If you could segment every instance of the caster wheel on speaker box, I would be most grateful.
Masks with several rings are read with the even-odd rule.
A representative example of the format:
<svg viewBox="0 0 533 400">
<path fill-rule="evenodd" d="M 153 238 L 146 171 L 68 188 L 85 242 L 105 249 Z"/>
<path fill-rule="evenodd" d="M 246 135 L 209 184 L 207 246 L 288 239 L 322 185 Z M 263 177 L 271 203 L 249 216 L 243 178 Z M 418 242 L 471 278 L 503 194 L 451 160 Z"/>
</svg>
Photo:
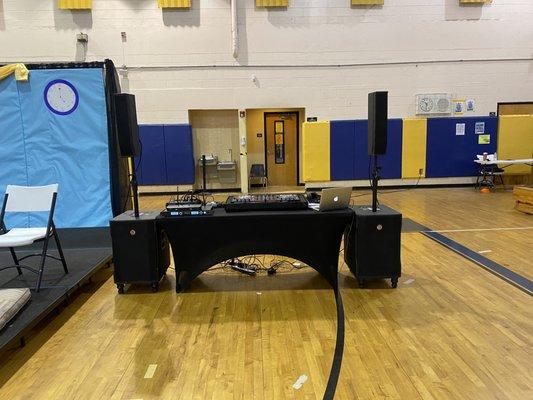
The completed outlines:
<svg viewBox="0 0 533 400">
<path fill-rule="evenodd" d="M 358 285 L 360 288 L 364 288 L 365 283 L 364 279 L 358 279 Z"/>
<path fill-rule="evenodd" d="M 159 285 L 158 283 L 154 283 L 151 285 L 151 289 L 153 293 L 157 292 L 158 290 Z"/>
<path fill-rule="evenodd" d="M 125 293 L 124 292 L 124 284 L 117 284 L 118 293 L 121 294 Z"/>
<path fill-rule="evenodd" d="M 391 284 L 392 288 L 397 288 L 398 282 L 398 278 L 396 277 L 397 278 L 392 278 L 391 280 Z"/>
</svg>

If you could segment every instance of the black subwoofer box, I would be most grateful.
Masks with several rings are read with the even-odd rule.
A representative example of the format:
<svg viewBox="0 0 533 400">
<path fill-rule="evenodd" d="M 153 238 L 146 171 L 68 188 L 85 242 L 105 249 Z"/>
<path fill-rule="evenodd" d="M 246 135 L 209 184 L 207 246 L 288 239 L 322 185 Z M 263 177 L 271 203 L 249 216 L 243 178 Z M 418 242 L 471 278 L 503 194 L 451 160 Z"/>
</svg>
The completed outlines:
<svg viewBox="0 0 533 400">
<path fill-rule="evenodd" d="M 123 293 L 125 284 L 136 283 L 150 284 L 153 291 L 157 291 L 160 280 L 165 275 L 170 262 L 170 253 L 168 240 L 164 231 L 157 228 L 156 219 L 158 212 L 142 213 L 139 218 L 135 218 L 132 211 L 128 211 L 112 219 L 110 223 L 113 250 L 114 270 L 114 280 L 117 286 L 119 293 Z"/>
<path fill-rule="evenodd" d="M 370 206 L 352 206 L 355 214 L 353 222 L 346 230 L 344 236 L 344 255 L 345 261 L 361 287 L 364 286 L 365 280 L 374 279 L 391 279 L 393 288 L 397 286 L 398 279 L 401 275 L 401 262 L 400 257 L 401 237 L 402 215 L 389 207 L 380 204 L 377 212 L 373 213 Z"/>
</svg>

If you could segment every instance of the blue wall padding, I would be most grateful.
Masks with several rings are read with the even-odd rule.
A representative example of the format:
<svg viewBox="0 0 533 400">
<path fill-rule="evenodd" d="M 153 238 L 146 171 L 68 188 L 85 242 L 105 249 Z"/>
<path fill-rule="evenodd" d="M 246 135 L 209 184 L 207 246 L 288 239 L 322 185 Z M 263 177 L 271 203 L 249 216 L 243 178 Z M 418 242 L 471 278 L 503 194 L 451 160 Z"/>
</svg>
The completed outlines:
<svg viewBox="0 0 533 400">
<path fill-rule="evenodd" d="M 165 184 L 167 180 L 166 168 L 164 130 L 164 125 L 139 125 L 139 135 L 142 146 L 142 151 L 140 163 L 141 177 L 138 184 L 147 185 L 152 185 Z"/>
<path fill-rule="evenodd" d="M 432 118 L 427 121 L 427 130 L 426 177 L 430 178 L 445 177 L 462 177 L 475 176 L 479 173 L 476 165 L 473 161 L 477 154 L 481 154 L 484 152 L 492 153 L 496 152 L 498 117 L 455 117 L 453 118 Z M 475 132 L 475 126 L 476 122 L 485 122 L 485 134 L 491 134 L 491 140 L 489 145 L 478 145 L 478 136 Z M 465 135 L 456 135 L 456 124 L 465 122 L 466 126 Z"/>
<path fill-rule="evenodd" d="M 166 170 L 166 174 L 167 184 L 177 185 L 180 184 L 193 184 L 195 180 L 195 170 L 192 139 L 192 127 L 188 124 L 181 124 L 177 125 L 164 125 L 164 131 Z"/>
<path fill-rule="evenodd" d="M 356 122 L 352 120 L 346 120 L 342 121 L 330 121 L 330 168 L 331 180 L 351 180 L 355 179 L 355 130 Z"/>
<path fill-rule="evenodd" d="M 387 146 L 386 154 L 378 156 L 378 162 L 381 167 L 381 173 L 380 175 L 382 179 L 397 179 L 401 178 L 402 161 L 402 140 L 403 124 L 401 119 L 388 119 Z M 369 179 L 371 172 L 369 169 L 370 156 L 368 154 L 368 120 L 355 120 L 355 175 L 354 179 Z"/>
<path fill-rule="evenodd" d="M 18 90 L 19 111 L 13 108 L 12 90 L 0 90 L 0 104 L 2 104 L 2 117 L 0 121 L 0 132 L 9 132 L 13 137 L 13 143 L 0 147 L 0 159 L 6 170 L 19 172 L 1 178 L 2 191 L 7 183 L 27 184 L 32 186 L 59 183 L 59 190 L 54 221 L 58 227 L 84 227 L 107 226 L 112 215 L 110 193 L 110 176 L 108 142 L 107 116 L 102 68 L 88 68 L 86 69 L 65 69 L 31 70 L 29 82 L 13 82 L 13 77 L 7 78 L 8 82 L 1 85 L 15 86 Z M 52 113 L 46 106 L 44 99 L 44 90 L 48 83 L 56 79 L 64 79 L 74 85 L 79 95 L 79 106 L 69 115 L 59 115 Z M 42 226 L 46 224 L 46 215 L 30 215 L 25 226 Z M 20 169 L 20 148 L 21 142 L 25 152 L 26 180 L 22 183 Z M 5 99 L 11 108 L 9 113 L 4 112 Z M 13 159 L 12 152 L 16 155 L 17 159 Z M 5 161 L 11 157 L 10 163 Z"/>
</svg>

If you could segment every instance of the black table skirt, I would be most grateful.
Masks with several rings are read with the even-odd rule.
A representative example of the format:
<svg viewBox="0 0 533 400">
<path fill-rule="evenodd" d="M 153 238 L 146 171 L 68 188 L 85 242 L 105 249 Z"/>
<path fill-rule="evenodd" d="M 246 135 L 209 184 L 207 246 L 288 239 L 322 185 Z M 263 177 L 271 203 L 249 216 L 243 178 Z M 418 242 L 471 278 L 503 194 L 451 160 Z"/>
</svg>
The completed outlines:
<svg viewBox="0 0 533 400">
<path fill-rule="evenodd" d="M 189 217 L 158 217 L 158 224 L 167 233 L 173 252 L 176 271 L 176 292 L 184 291 L 193 279 L 212 266 L 229 259 L 254 254 L 270 254 L 291 257 L 307 264 L 319 272 L 332 286 L 336 286 L 339 250 L 343 232 L 353 218 L 353 210 L 340 210 L 328 212 L 320 212 L 309 210 L 270 212 L 250 212 L 228 213 L 222 209 L 216 209 L 214 215 Z"/>
<path fill-rule="evenodd" d="M 331 285 L 335 296 L 337 316 L 337 338 L 330 373 L 323 397 L 324 400 L 333 400 L 340 373 L 344 344 L 344 312 L 338 284 L 338 262 L 341 239 L 346 228 L 353 223 L 354 212 L 350 209 L 327 212 L 320 212 L 309 210 L 270 212 L 255 212 L 227 213 L 222 209 L 216 209 L 213 216 L 180 217 L 158 217 L 158 223 L 160 228 L 165 230 L 173 250 L 176 273 L 176 292 L 184 291 L 193 279 L 211 266 L 232 258 L 255 254 L 268 254 L 286 256 L 300 260 L 317 270 Z"/>
</svg>

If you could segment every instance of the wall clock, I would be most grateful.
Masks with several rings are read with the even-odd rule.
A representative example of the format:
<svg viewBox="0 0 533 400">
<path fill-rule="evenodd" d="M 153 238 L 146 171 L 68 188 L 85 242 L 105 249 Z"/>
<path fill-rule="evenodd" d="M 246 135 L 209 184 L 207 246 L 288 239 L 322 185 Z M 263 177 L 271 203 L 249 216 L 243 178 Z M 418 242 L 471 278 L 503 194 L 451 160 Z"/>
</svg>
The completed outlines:
<svg viewBox="0 0 533 400">
<path fill-rule="evenodd" d="M 68 115 L 75 111 L 79 103 L 79 95 L 77 90 L 73 84 L 66 80 L 62 79 L 56 79 L 48 83 L 44 91 L 44 100 L 46 105 L 49 110 L 58 115 Z"/>
<path fill-rule="evenodd" d="M 434 105 L 433 101 L 432 99 L 428 97 L 423 97 L 425 98 L 420 99 L 419 105 L 420 109 L 421 110 L 425 112 L 429 112 L 433 109 Z"/>
</svg>

